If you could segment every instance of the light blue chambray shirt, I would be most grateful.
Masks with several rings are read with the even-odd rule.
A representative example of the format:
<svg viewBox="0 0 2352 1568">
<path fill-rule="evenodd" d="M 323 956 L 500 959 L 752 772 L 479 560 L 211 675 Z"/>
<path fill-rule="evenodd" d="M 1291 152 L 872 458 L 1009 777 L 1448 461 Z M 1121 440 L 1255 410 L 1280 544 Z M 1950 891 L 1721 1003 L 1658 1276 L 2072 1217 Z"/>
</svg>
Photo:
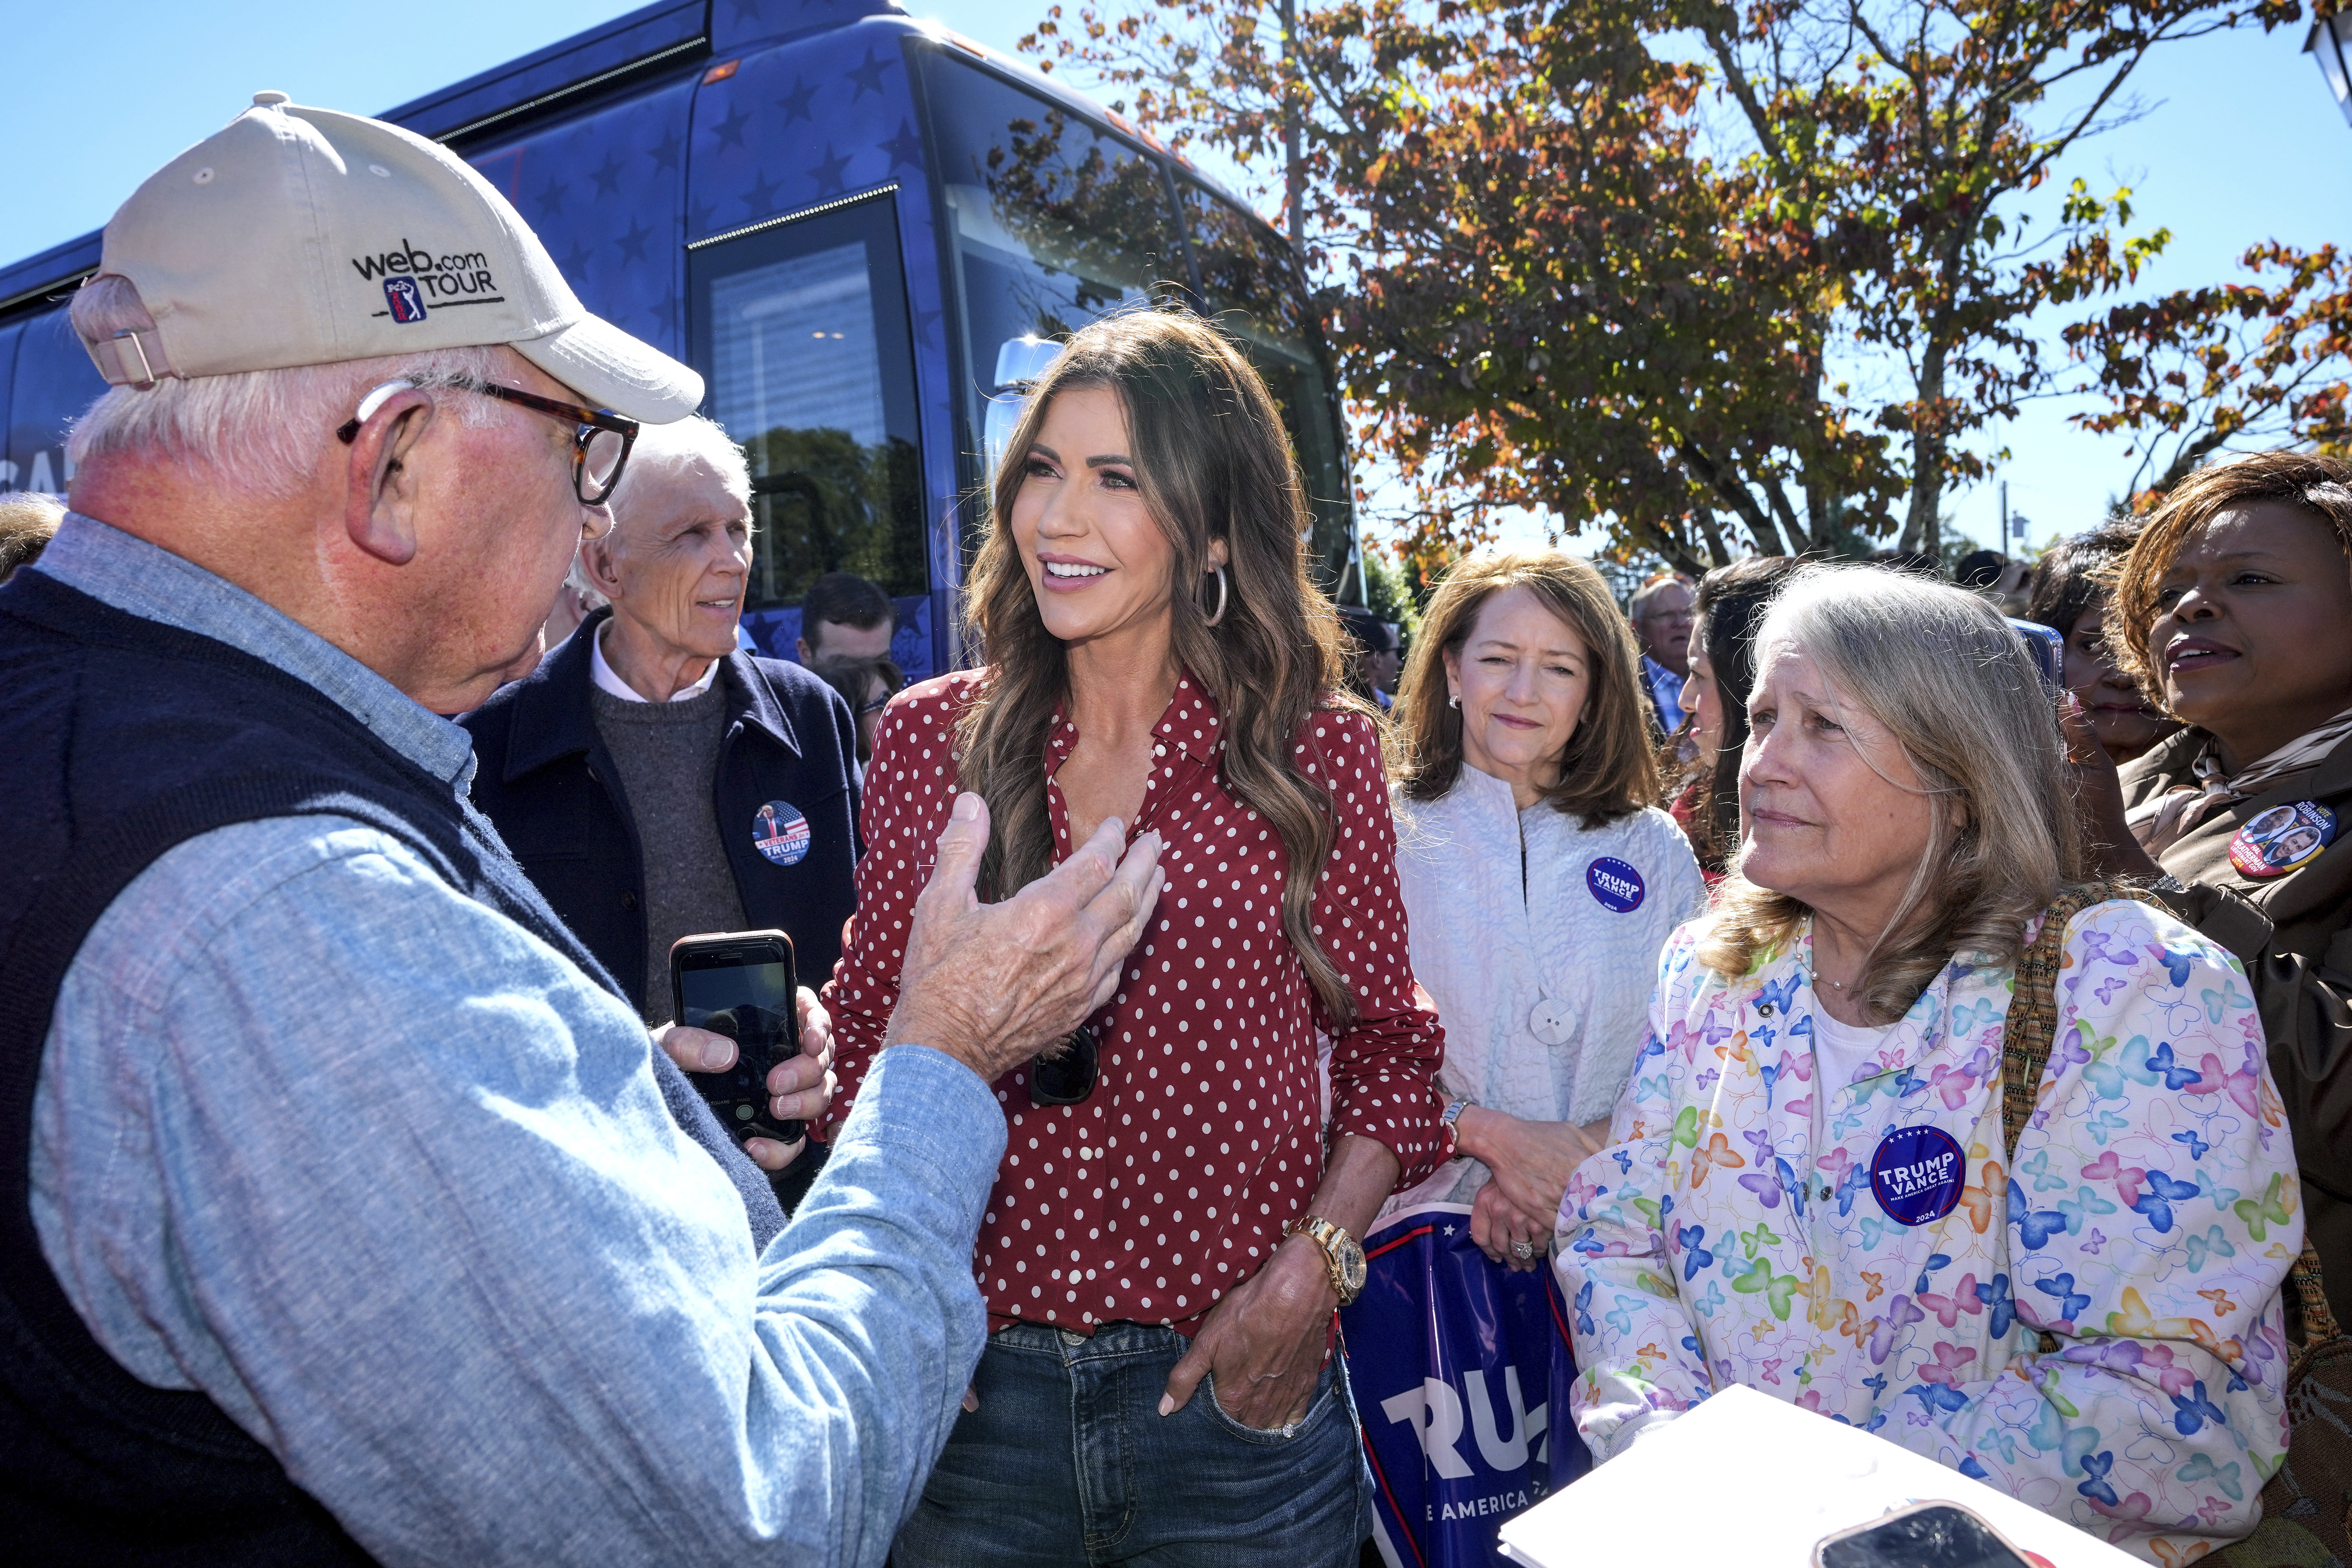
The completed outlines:
<svg viewBox="0 0 2352 1568">
<path fill-rule="evenodd" d="M 714 1163 L 674 1126 L 651 1072 L 648 1035 L 629 1008 L 525 931 L 452 889 L 401 844 L 352 820 L 309 816 L 235 825 L 178 845 L 129 886 L 90 931 L 61 987 L 36 1093 L 30 1202 L 46 1258 L 100 1345 L 146 1384 L 207 1394 L 384 1563 L 880 1563 L 945 1441 L 986 1333 L 971 1253 L 1006 1138 L 1000 1106 L 978 1077 L 942 1053 L 905 1046 L 885 1053 L 793 1224 L 755 1257 L 740 1201 Z M 36 569 L 125 611 L 225 641 L 314 685 L 461 794 L 474 769 L 467 735 L 259 600 L 187 562 L 90 519 L 70 516 Z"/>
</svg>

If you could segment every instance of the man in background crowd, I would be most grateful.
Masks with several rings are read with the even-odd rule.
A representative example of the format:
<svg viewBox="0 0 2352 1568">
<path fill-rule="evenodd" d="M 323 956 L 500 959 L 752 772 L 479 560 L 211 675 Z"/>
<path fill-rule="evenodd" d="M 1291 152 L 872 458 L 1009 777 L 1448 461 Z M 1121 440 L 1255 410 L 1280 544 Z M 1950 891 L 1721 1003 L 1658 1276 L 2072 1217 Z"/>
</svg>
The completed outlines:
<svg viewBox="0 0 2352 1568">
<path fill-rule="evenodd" d="M 49 496 L 37 492 L 0 493 L 0 583 L 5 583 L 16 569 L 32 563 L 39 557 L 65 515 L 65 509 Z"/>
<path fill-rule="evenodd" d="M 630 485 L 613 495 L 613 531 L 580 547 L 578 570 L 607 603 L 529 678 L 509 686 L 464 720 L 479 760 L 472 794 L 556 912 L 607 967 L 649 1025 L 671 1018 L 668 949 L 680 936 L 773 927 L 792 935 L 799 974 L 821 980 L 837 958 L 841 927 L 854 906 L 856 731 L 850 711 L 824 680 L 797 666 L 740 652 L 735 636 L 751 563 L 750 478 L 741 450 L 710 420 L 691 416 L 642 432 L 630 459 Z M 753 1154 L 765 1166 L 782 1152 L 761 1144 Z"/>
<path fill-rule="evenodd" d="M 878 584 L 853 573 L 839 571 L 823 574 L 810 588 L 802 605 L 802 628 L 796 642 L 796 657 L 803 666 L 812 666 L 827 658 L 877 658 L 889 656 L 896 629 L 896 610 L 889 597 Z"/>
<path fill-rule="evenodd" d="M 834 1142 L 834 1166 L 785 1233 L 772 1194 L 672 1062 L 725 1068 L 731 1041 L 676 1027 L 659 1053 L 598 962 L 550 911 L 464 795 L 475 763 L 466 733 L 437 715 L 472 710 L 530 647 L 578 541 L 606 531 L 639 422 L 677 420 L 702 399 L 699 376 L 585 311 L 513 208 L 450 152 L 395 126 L 289 103 L 276 92 L 155 174 L 116 215 L 70 316 L 110 389 L 74 426 L 74 510 L 38 563 L 0 586 L 0 816 L 1 1169 L 11 1171 L 0 1263 L 0 1508 L 12 1560 L 46 1563 L 881 1563 L 954 1421 L 986 1331 L 970 1259 L 1006 1134 L 992 1084 L 1105 1004 L 1164 886 L 1150 833 L 1118 866 L 1118 822 L 1008 901 L 982 907 L 972 894 L 989 820 L 979 796 L 959 799 L 909 924 L 887 1045 Z M 481 259 L 503 297 L 447 313 L 399 296 L 344 263 L 392 235 Z M 773 1115 L 814 1119 L 830 1104 L 829 1024 L 803 991 L 803 1054 L 769 1076 Z"/>
<path fill-rule="evenodd" d="M 1633 594 L 1628 606 L 1629 617 L 1643 655 L 1641 676 L 1653 714 L 1664 736 L 1679 731 L 1685 718 L 1679 697 L 1689 673 L 1688 641 L 1695 620 L 1696 591 L 1688 579 L 1678 574 L 1662 573 L 1651 577 Z"/>
<path fill-rule="evenodd" d="M 2030 563 L 2013 560 L 1995 549 L 1972 552 L 1959 560 L 1955 574 L 1955 583 L 1992 603 L 2005 616 L 2023 617 L 2028 605 L 2032 569 Z"/>
<path fill-rule="evenodd" d="M 1348 637 L 1351 659 L 1349 682 L 1357 694 L 1375 703 L 1384 711 L 1390 710 L 1402 664 L 1402 650 L 1397 629 L 1365 608 L 1347 607 L 1339 611 L 1341 626 Z"/>
<path fill-rule="evenodd" d="M 871 761 L 881 714 L 891 698 L 905 685 L 903 674 L 894 661 L 887 658 L 854 658 L 836 656 L 822 658 L 811 667 L 812 672 L 827 681 L 849 706 L 856 722 L 856 777 L 862 790 L 866 764 Z"/>
</svg>

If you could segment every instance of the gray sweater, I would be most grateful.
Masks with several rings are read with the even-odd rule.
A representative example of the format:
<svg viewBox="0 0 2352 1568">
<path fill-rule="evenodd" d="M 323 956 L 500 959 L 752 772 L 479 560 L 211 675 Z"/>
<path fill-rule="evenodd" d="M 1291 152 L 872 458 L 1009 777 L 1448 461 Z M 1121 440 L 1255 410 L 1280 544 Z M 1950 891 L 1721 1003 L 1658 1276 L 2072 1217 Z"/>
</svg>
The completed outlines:
<svg viewBox="0 0 2352 1568">
<path fill-rule="evenodd" d="M 647 959 L 645 1018 L 649 1025 L 670 1020 L 669 948 L 682 935 L 743 929 L 745 916 L 715 817 L 713 782 L 726 718 L 722 685 L 717 681 L 691 699 L 664 703 L 625 701 L 592 686 L 593 718 L 620 772 L 618 783 L 635 830 L 643 868 Z"/>
</svg>

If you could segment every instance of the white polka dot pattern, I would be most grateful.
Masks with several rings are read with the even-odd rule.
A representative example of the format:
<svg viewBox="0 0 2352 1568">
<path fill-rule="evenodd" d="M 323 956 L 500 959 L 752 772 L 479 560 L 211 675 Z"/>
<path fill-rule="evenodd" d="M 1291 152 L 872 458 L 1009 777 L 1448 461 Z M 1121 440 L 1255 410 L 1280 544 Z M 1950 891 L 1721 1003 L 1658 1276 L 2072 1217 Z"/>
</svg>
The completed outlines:
<svg viewBox="0 0 2352 1568">
<path fill-rule="evenodd" d="M 1111 1004 L 1091 1019 L 1102 1047 L 1097 1089 L 1079 1107 L 1032 1108 L 1019 1070 L 994 1085 L 1009 1122 L 1009 1143 L 980 1234 L 974 1268 L 994 1326 L 1039 1320 L 1082 1331 L 1112 1319 L 1163 1323 L 1190 1333 L 1213 1303 L 1263 1264 L 1320 1181 L 1324 1157 L 1316 1032 L 1333 1032 L 1331 1131 L 1375 1137 L 1399 1155 L 1402 1184 L 1419 1181 L 1452 1154 L 1432 1086 L 1444 1054 L 1437 1019 L 1416 1005 L 1382 766 L 1370 723 L 1360 715 L 1317 711 L 1296 741 L 1301 768 L 1331 792 L 1337 834 L 1318 885 L 1311 924 L 1357 998 L 1357 1020 L 1334 1030 L 1280 924 L 1286 854 L 1272 825 L 1226 792 L 1219 773 L 1219 712 L 1187 674 L 1155 731 L 1154 765 L 1134 832 L 1161 832 L 1167 887 Z M 827 1124 L 845 1118 L 895 1006 L 906 928 L 957 790 L 951 751 L 955 715 L 986 675 L 966 670 L 908 689 L 887 710 L 865 785 L 857 911 L 824 999 L 835 1021 L 840 1089 Z M 1067 812 L 1050 775 L 1076 747 L 1076 730 L 1057 715 L 1045 763 L 1056 859 L 1069 852 Z"/>
</svg>

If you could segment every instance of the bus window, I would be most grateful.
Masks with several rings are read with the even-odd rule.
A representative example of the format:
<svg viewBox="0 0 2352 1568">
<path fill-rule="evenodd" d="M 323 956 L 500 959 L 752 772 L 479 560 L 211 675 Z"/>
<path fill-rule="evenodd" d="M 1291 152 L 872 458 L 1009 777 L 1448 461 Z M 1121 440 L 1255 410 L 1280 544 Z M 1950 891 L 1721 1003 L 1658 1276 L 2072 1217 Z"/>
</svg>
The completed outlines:
<svg viewBox="0 0 2352 1568">
<path fill-rule="evenodd" d="M 70 426 L 107 387 L 70 324 L 68 310 L 61 305 L 24 321 L 16 349 L 5 461 L 13 466 L 13 477 L 6 487 L 64 494 L 72 475 L 64 452 Z"/>
<path fill-rule="evenodd" d="M 1057 340 L 1120 305 L 1162 297 L 1186 278 L 1184 262 L 1163 176 L 1157 163 L 1055 105 L 951 58 L 938 56 L 926 73 L 947 228 L 953 239 L 956 290 L 971 383 L 965 391 L 970 430 L 986 438 L 993 402 L 997 435 L 1008 432 L 1015 389 L 1051 359 L 1036 340 Z"/>
<path fill-rule="evenodd" d="M 7 456 L 10 400 L 18 339 L 23 330 L 21 321 L 0 324 L 0 492 L 22 489 L 18 481 L 18 465 Z"/>
<path fill-rule="evenodd" d="M 746 613 L 796 607 L 813 581 L 828 571 L 847 570 L 874 580 L 896 600 L 929 593 L 912 354 L 892 195 L 887 192 L 856 204 L 688 252 L 692 358 L 709 385 L 704 411 L 744 446 L 752 476 L 755 536 Z"/>
<path fill-rule="evenodd" d="M 1286 244 L 1261 222 L 1189 180 L 1178 179 L 1204 306 L 1257 368 L 1279 405 L 1304 476 L 1313 519 L 1309 551 L 1319 583 L 1328 592 L 1340 589 L 1353 550 L 1352 511 L 1348 472 L 1336 424 L 1328 382 L 1306 315 L 1304 289 Z"/>
</svg>

